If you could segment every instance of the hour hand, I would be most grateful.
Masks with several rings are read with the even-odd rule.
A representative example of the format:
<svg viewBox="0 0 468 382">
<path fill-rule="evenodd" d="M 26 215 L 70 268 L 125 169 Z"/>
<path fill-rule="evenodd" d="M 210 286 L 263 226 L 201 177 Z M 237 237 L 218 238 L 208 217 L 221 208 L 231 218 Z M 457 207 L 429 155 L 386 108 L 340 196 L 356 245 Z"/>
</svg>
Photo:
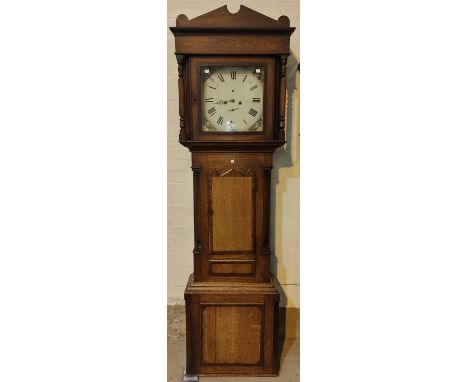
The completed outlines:
<svg viewBox="0 0 468 382">
<path fill-rule="evenodd" d="M 220 100 L 216 102 L 213 103 L 217 104 L 228 104 L 226 103 L 230 102 L 234 103 L 235 101 L 235 99 L 230 99 L 232 100 L 226 100 L 228 101 L 222 100 Z"/>
</svg>

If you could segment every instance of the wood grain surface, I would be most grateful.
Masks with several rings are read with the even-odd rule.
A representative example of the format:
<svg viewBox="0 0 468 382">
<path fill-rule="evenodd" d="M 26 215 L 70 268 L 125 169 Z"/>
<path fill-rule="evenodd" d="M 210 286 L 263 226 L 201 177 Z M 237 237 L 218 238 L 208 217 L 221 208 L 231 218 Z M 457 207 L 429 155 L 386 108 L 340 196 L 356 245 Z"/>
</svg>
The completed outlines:
<svg viewBox="0 0 468 382">
<path fill-rule="evenodd" d="M 213 251 L 248 251 L 252 250 L 252 218 L 253 214 L 252 207 L 252 177 L 213 177 L 212 183 L 213 235 Z"/>
</svg>

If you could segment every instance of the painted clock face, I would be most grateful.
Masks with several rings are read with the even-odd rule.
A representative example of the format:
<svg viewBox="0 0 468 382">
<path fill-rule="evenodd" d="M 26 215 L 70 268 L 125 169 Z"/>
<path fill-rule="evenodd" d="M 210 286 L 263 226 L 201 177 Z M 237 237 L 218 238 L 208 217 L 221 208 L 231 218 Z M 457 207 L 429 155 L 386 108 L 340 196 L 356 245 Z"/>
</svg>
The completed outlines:
<svg viewBox="0 0 468 382">
<path fill-rule="evenodd" d="M 202 91 L 201 97 L 202 107 L 202 131 L 207 132 L 234 133 L 263 132 L 264 72 L 264 68 L 252 66 L 221 66 L 217 67 L 201 67 Z"/>
</svg>

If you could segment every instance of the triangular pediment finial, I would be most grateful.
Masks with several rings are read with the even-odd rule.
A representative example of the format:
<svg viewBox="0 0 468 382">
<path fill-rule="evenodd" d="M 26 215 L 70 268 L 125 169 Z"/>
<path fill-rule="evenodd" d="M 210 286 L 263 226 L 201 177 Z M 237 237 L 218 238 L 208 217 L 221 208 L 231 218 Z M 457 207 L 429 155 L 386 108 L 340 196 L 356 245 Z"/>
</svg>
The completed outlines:
<svg viewBox="0 0 468 382">
<path fill-rule="evenodd" d="M 290 29 L 290 21 L 288 17 L 283 15 L 276 20 L 247 7 L 241 5 L 239 11 L 235 13 L 231 13 L 228 9 L 227 5 L 224 6 L 189 20 L 187 16 L 183 14 L 179 15 L 176 20 L 176 28 L 224 28 L 241 28 L 264 29 Z"/>
</svg>

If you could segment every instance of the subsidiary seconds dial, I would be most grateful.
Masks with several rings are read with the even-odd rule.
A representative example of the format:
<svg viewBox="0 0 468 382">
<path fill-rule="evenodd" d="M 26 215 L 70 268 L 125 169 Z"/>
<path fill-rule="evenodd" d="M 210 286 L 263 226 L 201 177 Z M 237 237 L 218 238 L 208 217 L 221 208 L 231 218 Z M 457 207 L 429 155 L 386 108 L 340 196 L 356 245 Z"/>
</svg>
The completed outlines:
<svg viewBox="0 0 468 382">
<path fill-rule="evenodd" d="M 206 132 L 263 132 L 264 67 L 245 66 L 239 67 L 223 66 L 221 67 L 201 67 L 202 89 L 202 130 Z"/>
</svg>

